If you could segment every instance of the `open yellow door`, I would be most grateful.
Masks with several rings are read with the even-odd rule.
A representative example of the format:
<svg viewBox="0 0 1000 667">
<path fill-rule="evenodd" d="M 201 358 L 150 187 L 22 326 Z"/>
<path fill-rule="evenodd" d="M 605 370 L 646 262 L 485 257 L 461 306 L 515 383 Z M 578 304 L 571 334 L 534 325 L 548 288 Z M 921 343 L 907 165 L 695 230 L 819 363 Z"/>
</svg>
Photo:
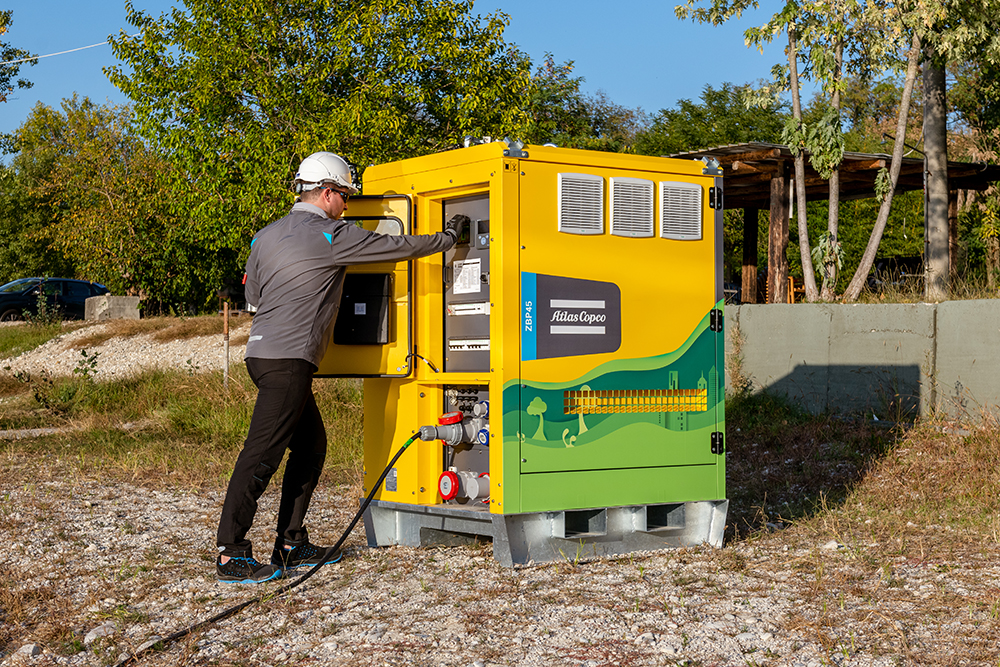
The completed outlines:
<svg viewBox="0 0 1000 667">
<path fill-rule="evenodd" d="M 411 296 L 412 283 L 410 262 L 397 262 L 350 267 L 347 272 L 341 304 L 333 335 L 316 375 L 330 377 L 406 377 L 411 373 L 412 331 Z M 407 195 L 363 196 L 351 197 L 349 211 L 344 220 L 378 233 L 398 235 L 411 233 L 412 203 Z"/>
</svg>

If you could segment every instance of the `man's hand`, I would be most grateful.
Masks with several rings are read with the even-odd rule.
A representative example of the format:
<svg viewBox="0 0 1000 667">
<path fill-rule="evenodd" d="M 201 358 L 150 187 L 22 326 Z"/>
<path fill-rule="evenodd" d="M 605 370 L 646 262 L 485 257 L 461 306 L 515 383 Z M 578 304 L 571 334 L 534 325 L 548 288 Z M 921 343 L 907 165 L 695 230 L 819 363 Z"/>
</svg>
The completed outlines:
<svg viewBox="0 0 1000 667">
<path fill-rule="evenodd" d="M 461 237 L 463 230 L 469 228 L 471 225 L 471 221 L 469 217 L 461 214 L 453 215 L 445 224 L 444 232 L 451 234 L 454 240 L 456 241 Z"/>
</svg>

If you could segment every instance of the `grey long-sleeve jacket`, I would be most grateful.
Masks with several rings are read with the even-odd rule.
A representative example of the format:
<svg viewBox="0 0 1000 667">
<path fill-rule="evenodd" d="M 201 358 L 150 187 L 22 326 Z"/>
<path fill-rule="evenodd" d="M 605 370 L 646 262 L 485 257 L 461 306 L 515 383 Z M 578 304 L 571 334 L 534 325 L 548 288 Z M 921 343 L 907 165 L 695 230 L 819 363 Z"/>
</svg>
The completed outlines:
<svg viewBox="0 0 1000 667">
<path fill-rule="evenodd" d="M 320 208 L 304 202 L 297 202 L 289 214 L 265 227 L 254 236 L 247 264 L 245 289 L 247 302 L 257 307 L 245 356 L 269 359 L 302 359 L 318 366 L 329 342 L 340 304 L 346 267 L 351 265 L 413 259 L 444 251 L 453 245 L 452 235 L 443 232 L 427 235 L 388 236 L 364 230 L 351 223 L 328 218 Z"/>
</svg>

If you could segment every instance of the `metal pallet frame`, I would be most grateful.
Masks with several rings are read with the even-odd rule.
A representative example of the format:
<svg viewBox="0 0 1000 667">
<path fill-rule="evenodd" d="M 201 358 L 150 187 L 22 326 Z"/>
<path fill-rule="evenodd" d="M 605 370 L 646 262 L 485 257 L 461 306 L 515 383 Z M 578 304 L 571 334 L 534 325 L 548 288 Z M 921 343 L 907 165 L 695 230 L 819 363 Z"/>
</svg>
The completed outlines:
<svg viewBox="0 0 1000 667">
<path fill-rule="evenodd" d="M 364 521 L 369 546 L 422 546 L 451 545 L 484 536 L 492 539 L 494 558 L 505 567 L 561 560 L 580 560 L 640 551 L 647 551 L 707 544 L 721 548 L 729 500 L 702 501 L 654 505 L 599 508 L 518 514 L 492 514 L 485 508 L 450 505 L 415 505 L 374 500 L 365 512 Z"/>
</svg>

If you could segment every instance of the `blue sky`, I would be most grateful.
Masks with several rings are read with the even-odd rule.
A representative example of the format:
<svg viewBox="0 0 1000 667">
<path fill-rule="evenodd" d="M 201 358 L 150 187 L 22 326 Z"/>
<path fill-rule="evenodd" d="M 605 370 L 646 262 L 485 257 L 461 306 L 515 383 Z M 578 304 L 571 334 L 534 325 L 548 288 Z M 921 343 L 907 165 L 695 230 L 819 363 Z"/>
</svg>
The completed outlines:
<svg viewBox="0 0 1000 667">
<path fill-rule="evenodd" d="M 652 112 L 673 107 L 680 98 L 698 99 L 705 85 L 742 84 L 768 77 L 771 66 L 784 58 L 780 46 L 771 46 L 762 54 L 744 45 L 742 34 L 746 27 L 762 24 L 768 17 L 767 11 L 747 14 L 740 20 L 719 28 L 680 21 L 674 16 L 672 1 L 642 0 L 619 0 L 610 2 L 547 0 L 476 0 L 474 12 L 484 15 L 501 9 L 511 18 L 505 37 L 526 51 L 535 63 L 541 62 L 546 52 L 552 52 L 557 62 L 574 60 L 576 75 L 585 77 L 584 90 L 589 93 L 604 90 L 615 103 Z M 48 54 L 102 42 L 120 30 L 129 31 L 123 1 L 34 0 L 15 4 L 12 29 L 2 40 L 37 55 Z M 61 101 L 75 92 L 99 102 L 127 103 L 127 99 L 106 78 L 101 68 L 117 63 L 109 45 L 42 59 L 35 67 L 23 67 L 20 73 L 35 84 L 32 89 L 15 91 L 10 101 L 0 106 L 0 133 L 17 129 L 38 102 L 57 107 Z M 168 10 L 175 3 L 171 0 L 134 0 L 134 6 L 155 14 Z"/>
</svg>

